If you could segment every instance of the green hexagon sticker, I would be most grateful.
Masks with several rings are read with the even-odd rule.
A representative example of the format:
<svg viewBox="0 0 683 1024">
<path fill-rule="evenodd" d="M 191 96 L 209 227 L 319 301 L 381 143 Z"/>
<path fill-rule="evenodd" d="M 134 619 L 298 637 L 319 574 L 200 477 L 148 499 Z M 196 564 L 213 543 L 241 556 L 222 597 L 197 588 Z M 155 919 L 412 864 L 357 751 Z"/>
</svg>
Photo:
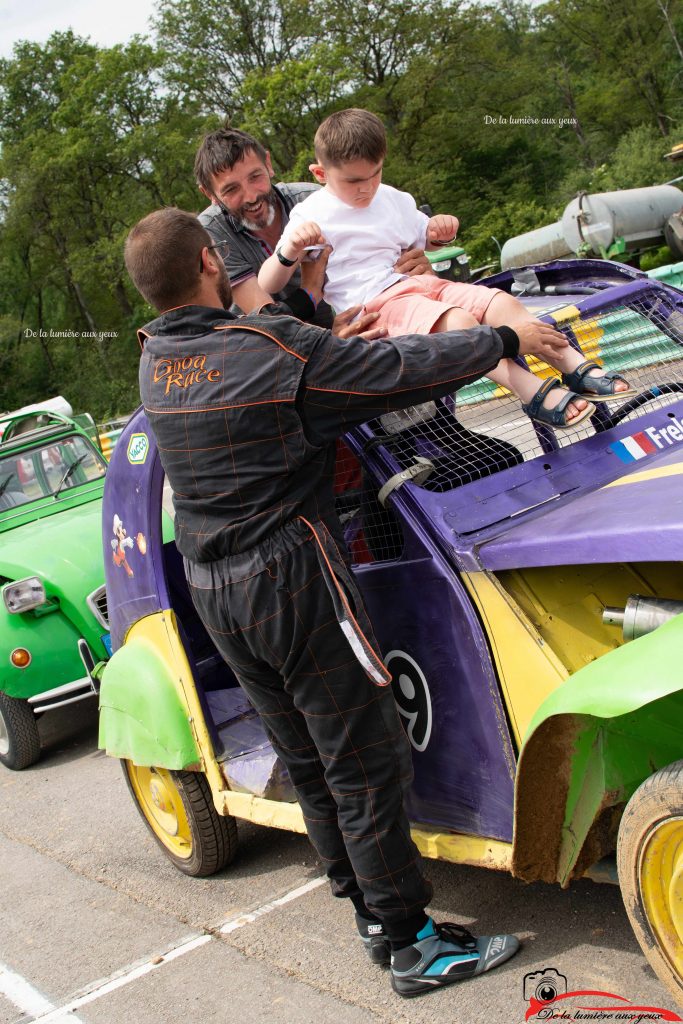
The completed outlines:
<svg viewBox="0 0 683 1024">
<path fill-rule="evenodd" d="M 133 433 L 129 440 L 127 452 L 128 461 L 134 465 L 141 465 L 145 462 L 149 449 L 149 440 L 146 433 Z"/>
</svg>

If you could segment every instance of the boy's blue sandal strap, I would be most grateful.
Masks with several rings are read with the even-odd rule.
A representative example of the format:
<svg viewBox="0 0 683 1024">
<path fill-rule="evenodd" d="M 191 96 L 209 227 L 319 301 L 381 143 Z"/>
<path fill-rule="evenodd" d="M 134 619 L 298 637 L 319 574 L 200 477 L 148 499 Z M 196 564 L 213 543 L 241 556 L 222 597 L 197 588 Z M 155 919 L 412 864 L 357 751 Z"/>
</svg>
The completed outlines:
<svg viewBox="0 0 683 1024">
<path fill-rule="evenodd" d="M 628 381 L 617 371 L 604 370 L 596 361 L 588 360 L 580 364 L 575 370 L 568 374 L 562 374 L 562 383 L 572 391 L 579 395 L 598 401 L 630 398 L 637 392 L 630 386 Z M 615 391 L 617 382 L 625 383 L 629 390 Z M 590 372 L 595 369 L 603 371 L 600 376 L 591 376 Z"/>
<path fill-rule="evenodd" d="M 557 378 L 549 378 L 543 382 L 529 403 L 522 404 L 522 410 L 532 419 L 553 427 L 567 428 L 576 426 L 595 412 L 595 407 L 589 403 L 586 409 L 577 416 L 568 421 L 566 414 L 568 405 L 580 396 L 569 390 L 553 409 L 548 409 L 543 404 L 544 400 L 551 390 L 564 387 Z"/>
</svg>

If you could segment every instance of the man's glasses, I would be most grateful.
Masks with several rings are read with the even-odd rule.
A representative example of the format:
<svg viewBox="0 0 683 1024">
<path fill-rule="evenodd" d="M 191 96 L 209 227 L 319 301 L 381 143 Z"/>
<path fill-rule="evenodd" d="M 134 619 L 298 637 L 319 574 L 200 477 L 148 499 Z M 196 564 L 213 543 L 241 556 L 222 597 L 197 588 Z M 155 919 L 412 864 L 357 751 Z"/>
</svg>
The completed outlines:
<svg viewBox="0 0 683 1024">
<path fill-rule="evenodd" d="M 206 247 L 207 252 L 208 251 L 216 250 L 223 261 L 224 261 L 229 253 L 229 243 L 226 241 L 222 241 Z M 200 263 L 199 272 L 203 274 L 203 254 L 204 248 L 200 254 Z"/>
</svg>

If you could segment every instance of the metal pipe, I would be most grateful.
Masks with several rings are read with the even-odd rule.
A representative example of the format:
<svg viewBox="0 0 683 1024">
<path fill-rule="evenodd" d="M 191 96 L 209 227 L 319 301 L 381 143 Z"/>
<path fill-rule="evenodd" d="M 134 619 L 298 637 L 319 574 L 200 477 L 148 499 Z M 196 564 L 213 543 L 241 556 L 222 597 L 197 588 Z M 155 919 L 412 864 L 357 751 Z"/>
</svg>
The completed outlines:
<svg viewBox="0 0 683 1024">
<path fill-rule="evenodd" d="M 625 608 L 605 607 L 602 617 L 603 624 L 621 626 L 623 630 L 623 636 L 625 641 L 636 639 L 653 631 L 670 619 L 683 613 L 683 601 L 630 595 L 628 599 Z"/>
<path fill-rule="evenodd" d="M 79 690 L 87 688 L 91 689 L 89 676 L 86 676 L 68 683 L 40 693 L 28 698 L 28 703 L 33 704 L 50 700 L 71 694 Z"/>
<path fill-rule="evenodd" d="M 603 624 L 623 627 L 625 618 L 625 609 L 620 609 L 616 607 L 606 606 L 603 611 L 602 619 Z"/>
<path fill-rule="evenodd" d="M 65 700 L 57 700 L 53 703 L 33 704 L 32 708 L 35 714 L 44 713 L 42 712 L 59 708 L 93 697 L 97 697 L 97 693 L 91 689 L 86 692 Z"/>
</svg>

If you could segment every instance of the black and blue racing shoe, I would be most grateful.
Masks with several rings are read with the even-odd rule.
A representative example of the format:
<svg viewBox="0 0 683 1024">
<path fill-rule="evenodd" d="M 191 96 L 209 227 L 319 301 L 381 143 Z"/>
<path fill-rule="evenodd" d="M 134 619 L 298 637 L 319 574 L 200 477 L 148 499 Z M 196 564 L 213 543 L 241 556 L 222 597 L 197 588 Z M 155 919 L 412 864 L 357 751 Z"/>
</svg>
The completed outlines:
<svg viewBox="0 0 683 1024">
<path fill-rule="evenodd" d="M 456 924 L 445 922 L 437 925 L 431 918 L 417 936 L 417 941 L 410 946 L 394 951 L 391 955 L 391 976 L 392 986 L 397 993 L 405 997 L 417 996 L 444 986 L 479 975 L 500 965 L 516 953 L 521 945 L 515 936 L 505 934 L 475 938 L 467 930 Z"/>
<path fill-rule="evenodd" d="M 383 967 L 389 966 L 390 960 L 390 944 L 383 927 L 382 923 L 376 920 L 372 922 L 356 913 L 356 923 L 359 935 L 372 962 Z"/>
</svg>

